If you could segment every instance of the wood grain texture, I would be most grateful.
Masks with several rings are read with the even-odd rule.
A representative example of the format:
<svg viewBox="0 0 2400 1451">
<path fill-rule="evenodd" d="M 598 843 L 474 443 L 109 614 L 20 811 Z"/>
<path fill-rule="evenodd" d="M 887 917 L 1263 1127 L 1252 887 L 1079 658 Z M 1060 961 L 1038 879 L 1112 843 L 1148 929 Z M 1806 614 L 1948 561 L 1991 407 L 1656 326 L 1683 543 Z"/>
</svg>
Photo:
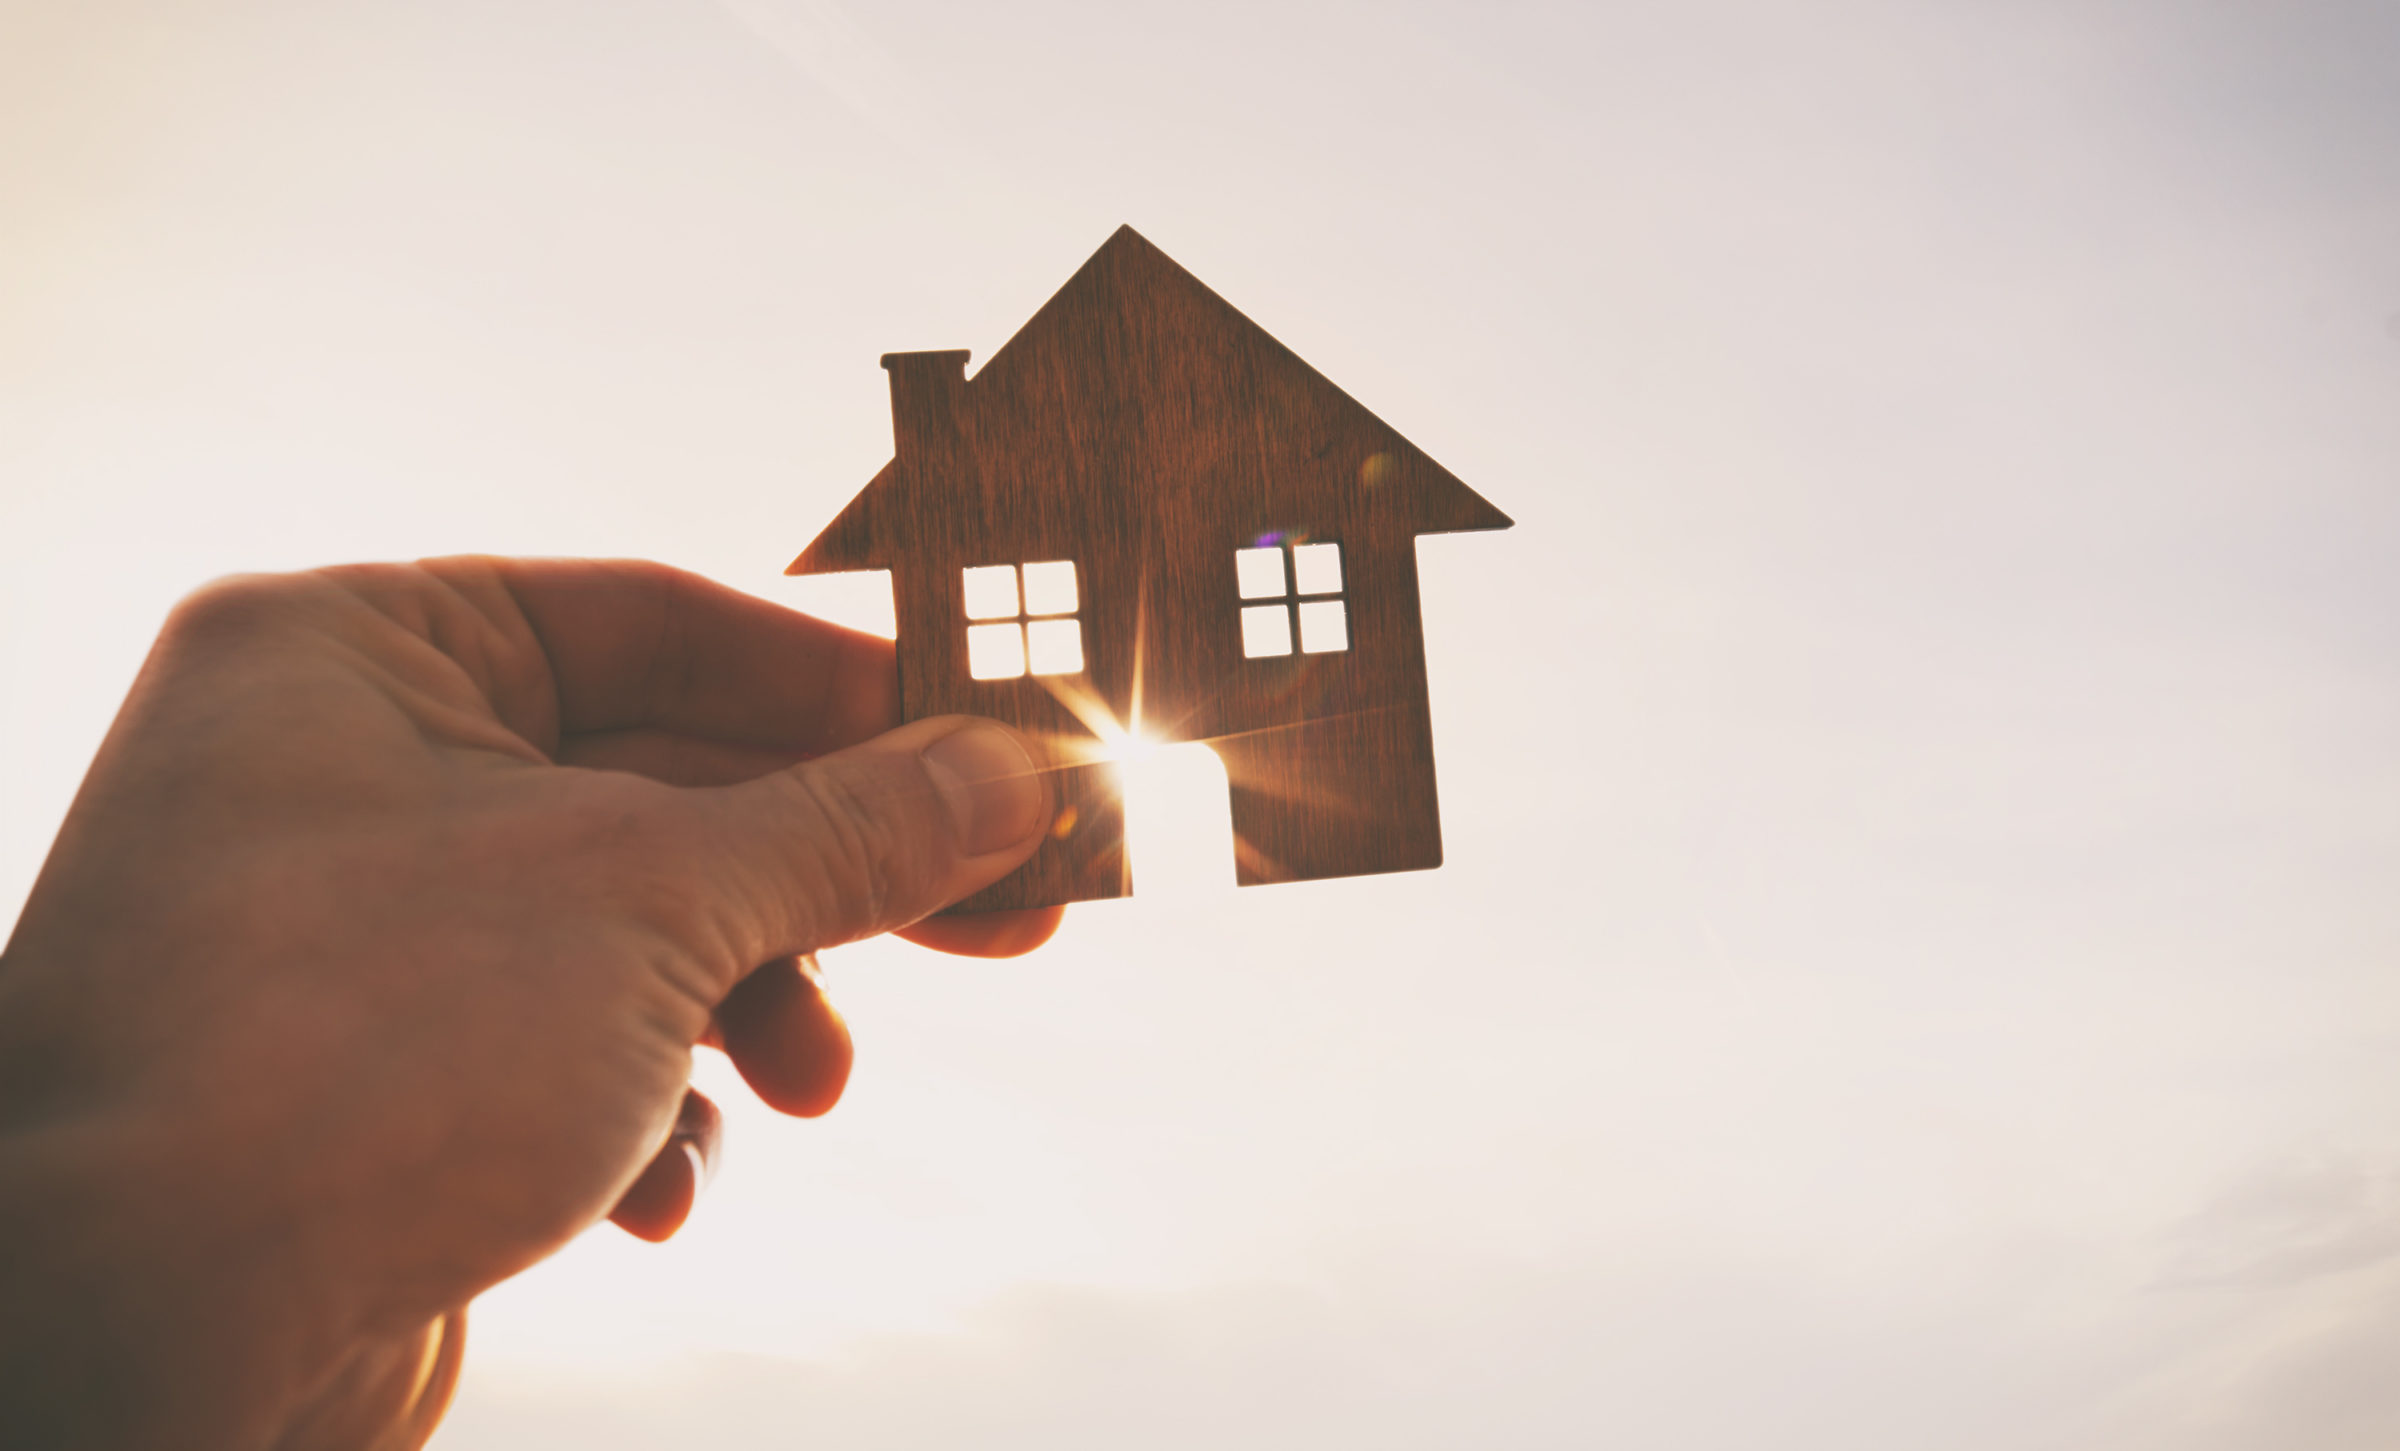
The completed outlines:
<svg viewBox="0 0 2400 1451">
<path fill-rule="evenodd" d="M 1228 767 L 1240 880 L 1244 885 L 1434 867 L 1442 860 L 1414 551 L 1417 534 L 1509 527 L 1510 520 L 1130 229 L 1121 228 L 971 380 L 964 351 L 889 354 L 896 455 L 790 566 L 793 574 L 865 569 L 892 571 L 903 713 L 910 719 L 961 711 L 1007 720 L 1045 744 L 1064 804 L 1059 831 L 1026 866 L 953 910 L 996 910 L 1125 895 L 1129 880 L 1113 768 L 1095 760 L 1095 723 L 1136 727 L 1152 740 L 1208 742 Z M 1074 560 L 1085 670 L 1071 676 L 973 680 L 968 673 L 965 568 Z M 1247 659 L 1235 570 L 1238 549 L 1338 542 L 1348 649 Z"/>
</svg>

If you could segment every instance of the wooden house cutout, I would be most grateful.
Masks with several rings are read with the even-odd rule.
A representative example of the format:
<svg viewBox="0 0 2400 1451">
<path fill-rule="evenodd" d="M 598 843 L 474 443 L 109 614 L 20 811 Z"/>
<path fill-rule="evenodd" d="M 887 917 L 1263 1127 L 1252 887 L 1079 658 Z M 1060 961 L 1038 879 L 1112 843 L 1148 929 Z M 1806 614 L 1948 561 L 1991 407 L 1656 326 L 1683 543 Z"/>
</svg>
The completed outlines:
<svg viewBox="0 0 2400 1451">
<path fill-rule="evenodd" d="M 1053 836 L 1024 867 L 954 909 L 981 912 L 1127 895 L 1122 806 L 1105 746 L 1131 730 L 1154 742 L 1205 741 L 1229 775 L 1238 883 L 1245 885 L 1429 868 L 1442 861 L 1414 541 L 1418 534 L 1508 528 L 1512 521 L 1128 227 L 1120 228 L 971 380 L 965 350 L 887 354 L 896 454 L 789 567 L 792 574 L 881 569 L 891 571 L 903 716 L 973 713 L 1008 721 L 1044 744 L 1060 804 Z"/>
</svg>

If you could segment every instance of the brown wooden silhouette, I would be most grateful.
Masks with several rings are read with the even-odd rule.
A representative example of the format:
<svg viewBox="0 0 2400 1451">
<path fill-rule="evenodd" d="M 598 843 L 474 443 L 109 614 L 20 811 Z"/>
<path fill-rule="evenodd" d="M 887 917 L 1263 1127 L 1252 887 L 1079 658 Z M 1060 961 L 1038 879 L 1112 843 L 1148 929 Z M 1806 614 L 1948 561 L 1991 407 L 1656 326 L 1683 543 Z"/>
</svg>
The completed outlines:
<svg viewBox="0 0 2400 1451">
<path fill-rule="evenodd" d="M 1155 741 L 1206 741 L 1227 766 L 1241 885 L 1437 867 L 1441 849 L 1413 539 L 1423 533 L 1507 528 L 1513 522 L 1129 228 L 1120 228 L 971 380 L 965 351 L 888 354 L 896 455 L 791 564 L 789 574 L 888 568 L 893 578 L 902 707 L 907 719 L 958 712 L 1002 718 L 1046 743 L 1062 803 L 1055 836 L 1023 868 L 954 909 L 992 911 L 1125 895 L 1130 889 L 1116 779 L 1096 749 L 1109 729 L 1133 726 Z M 968 569 L 1072 561 L 1081 669 L 980 680 L 970 673 L 970 643 L 1005 657 L 1010 630 L 1032 625 L 1036 651 L 1065 645 L 1055 570 L 1020 572 L 1016 615 L 969 619 Z M 1236 552 L 1272 550 L 1284 591 L 1265 594 L 1268 554 L 1247 555 L 1253 597 L 1243 598 Z M 1252 657 L 1244 631 L 1271 647 L 1280 611 L 1291 653 Z M 1338 544 L 1338 589 L 1324 577 L 1324 543 Z M 1346 648 L 1332 649 L 1327 616 L 1345 616 Z"/>
</svg>

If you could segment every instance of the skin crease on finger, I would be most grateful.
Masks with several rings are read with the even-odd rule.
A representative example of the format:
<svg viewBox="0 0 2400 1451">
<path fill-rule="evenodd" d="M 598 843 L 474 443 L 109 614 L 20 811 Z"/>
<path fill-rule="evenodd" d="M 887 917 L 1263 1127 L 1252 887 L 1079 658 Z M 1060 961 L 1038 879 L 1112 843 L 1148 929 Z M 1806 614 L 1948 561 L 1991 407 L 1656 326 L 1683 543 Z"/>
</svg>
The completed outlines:
<svg viewBox="0 0 2400 1451">
<path fill-rule="evenodd" d="M 927 914 L 1015 868 L 1048 828 L 1049 791 L 1000 727 L 956 718 L 898 725 L 890 646 L 652 564 L 465 559 L 234 581 L 199 595 L 171 620 L 101 748 L 0 965 L 0 1422 L 83 1445 L 405 1445 L 428 1435 L 455 1373 L 464 1304 L 605 1216 L 647 1240 L 681 1226 L 713 1160 L 720 1115 L 687 1085 L 694 1046 L 720 1046 L 761 1100 L 788 1114 L 824 1113 L 847 1082 L 852 1044 L 808 953 L 882 930 L 965 955 L 1013 956 L 1051 935 L 1057 911 L 946 918 Z"/>
</svg>

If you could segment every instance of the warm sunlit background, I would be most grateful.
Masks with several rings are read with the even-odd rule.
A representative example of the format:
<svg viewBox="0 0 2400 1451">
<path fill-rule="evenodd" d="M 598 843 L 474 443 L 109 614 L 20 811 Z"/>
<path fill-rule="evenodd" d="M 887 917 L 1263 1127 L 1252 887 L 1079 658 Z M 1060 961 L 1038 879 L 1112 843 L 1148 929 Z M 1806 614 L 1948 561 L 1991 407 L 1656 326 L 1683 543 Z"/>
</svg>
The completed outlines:
<svg viewBox="0 0 2400 1451">
<path fill-rule="evenodd" d="M 1208 759 L 1154 757 L 1136 809 L 1144 897 L 1080 909 L 1039 956 L 991 965 L 879 942 L 827 957 L 861 1047 L 850 1099 L 822 1123 L 778 1121 L 704 1065 L 731 1117 L 726 1165 L 682 1238 L 652 1249 L 605 1227 L 481 1305 L 445 1451 L 524 1447 L 1535 1447 L 2379 1451 L 2400 1443 L 2400 10 L 2380 0 L 1774 4 L 846 4 L 831 0 L 0 1 L 0 924 L 8 921 L 162 612 L 214 574 L 462 550 L 649 555 L 854 623 L 889 617 L 878 581 L 782 581 L 780 567 L 890 453 L 883 351 L 1000 344 L 1117 224 L 1129 222 L 1520 522 L 1513 533 L 1427 540 L 1420 553 L 1449 864 L 1437 873 L 1234 892 L 1211 879 Z"/>
</svg>

